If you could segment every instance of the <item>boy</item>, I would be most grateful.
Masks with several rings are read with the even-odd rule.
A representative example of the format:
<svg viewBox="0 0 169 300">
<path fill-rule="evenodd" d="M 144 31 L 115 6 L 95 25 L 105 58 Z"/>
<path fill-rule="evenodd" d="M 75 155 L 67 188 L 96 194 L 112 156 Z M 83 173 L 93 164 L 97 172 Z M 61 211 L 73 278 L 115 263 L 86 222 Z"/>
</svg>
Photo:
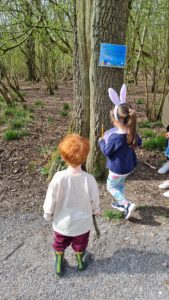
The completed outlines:
<svg viewBox="0 0 169 300">
<path fill-rule="evenodd" d="M 79 271 L 83 271 L 93 259 L 93 256 L 88 252 L 86 250 L 88 244 L 89 236 L 92 225 L 92 214 L 99 215 L 100 210 L 99 205 L 99 195 L 97 183 L 93 176 L 81 170 L 81 166 L 86 160 L 90 149 L 89 142 L 87 139 L 77 134 L 72 134 L 66 136 L 61 142 L 58 147 L 58 149 L 63 159 L 69 167 L 66 170 L 58 172 L 55 174 L 48 188 L 43 208 L 44 208 L 44 218 L 47 220 L 52 220 L 53 228 L 55 236 L 53 246 L 55 253 L 55 263 L 56 273 L 60 275 L 63 274 L 64 268 L 63 260 L 65 249 L 70 245 L 71 245 L 76 254 Z"/>
</svg>

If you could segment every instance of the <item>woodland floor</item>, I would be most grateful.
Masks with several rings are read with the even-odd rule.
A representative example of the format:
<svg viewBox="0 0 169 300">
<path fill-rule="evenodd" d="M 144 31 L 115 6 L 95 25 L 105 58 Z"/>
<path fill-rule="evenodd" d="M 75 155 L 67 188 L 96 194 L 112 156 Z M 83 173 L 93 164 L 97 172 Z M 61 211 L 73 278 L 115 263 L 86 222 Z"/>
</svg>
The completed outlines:
<svg viewBox="0 0 169 300">
<path fill-rule="evenodd" d="M 156 152 L 149 152 L 143 149 L 138 150 L 139 165 L 126 182 L 126 194 L 129 199 L 139 205 L 130 221 L 119 220 L 115 221 L 108 221 L 101 217 L 98 222 L 102 236 L 97 240 L 93 229 L 88 249 L 95 253 L 95 260 L 88 270 L 79 274 L 76 270 L 76 263 L 71 248 L 67 252 L 68 261 L 70 265 L 64 277 L 60 279 L 53 274 L 53 259 L 51 246 L 52 242 L 52 234 L 51 225 L 44 222 L 42 207 L 48 183 L 45 176 L 41 175 L 40 171 L 49 158 L 49 154 L 43 153 L 42 149 L 52 149 L 65 133 L 69 125 L 70 117 L 63 117 L 59 114 L 64 102 L 72 104 L 72 83 L 60 83 L 59 87 L 54 96 L 48 97 L 42 84 L 31 84 L 23 81 L 22 88 L 26 94 L 27 106 L 35 108 L 34 117 L 34 122 L 29 125 L 30 136 L 15 141 L 7 142 L 2 139 L 2 128 L 0 127 L 0 250 L 0 299 L 6 300 L 10 299 L 48 299 L 107 300 L 111 299 L 140 300 L 169 299 L 169 200 L 163 197 L 161 192 L 158 188 L 159 183 L 167 178 L 167 176 L 158 175 L 156 170 L 151 168 L 144 163 L 146 162 L 158 168 L 164 158 L 162 153 Z M 110 209 L 111 198 L 106 189 L 105 183 L 99 183 L 101 206 L 102 210 Z M 136 98 L 144 98 L 144 89 L 141 83 L 137 89 L 131 86 L 129 90 L 129 100 L 132 104 Z M 145 118 L 144 111 L 144 105 L 135 105 L 141 120 Z M 34 105 L 37 100 L 43 101 L 44 107 L 38 107 Z"/>
</svg>

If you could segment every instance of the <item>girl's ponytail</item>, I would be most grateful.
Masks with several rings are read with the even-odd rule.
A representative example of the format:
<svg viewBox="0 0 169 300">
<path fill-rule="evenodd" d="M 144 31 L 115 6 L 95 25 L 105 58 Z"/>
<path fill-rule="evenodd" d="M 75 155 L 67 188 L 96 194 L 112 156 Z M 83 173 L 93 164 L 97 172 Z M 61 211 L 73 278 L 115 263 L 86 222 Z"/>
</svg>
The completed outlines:
<svg viewBox="0 0 169 300">
<path fill-rule="evenodd" d="M 128 144 L 132 146 L 136 146 L 136 111 L 133 109 L 129 109 L 128 119 L 127 126 L 127 140 Z"/>
<path fill-rule="evenodd" d="M 127 132 L 127 141 L 129 145 L 133 147 L 137 145 L 136 130 L 136 111 L 133 109 L 129 108 L 129 107 L 126 103 L 122 104 L 118 107 L 117 114 L 118 120 L 126 130 Z"/>
</svg>

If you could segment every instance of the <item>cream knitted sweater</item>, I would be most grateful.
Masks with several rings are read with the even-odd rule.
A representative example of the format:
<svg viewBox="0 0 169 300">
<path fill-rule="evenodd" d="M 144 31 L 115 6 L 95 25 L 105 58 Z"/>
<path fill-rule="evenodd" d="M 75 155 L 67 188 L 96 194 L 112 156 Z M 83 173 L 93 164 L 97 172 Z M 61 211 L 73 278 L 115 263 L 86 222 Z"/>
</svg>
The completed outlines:
<svg viewBox="0 0 169 300">
<path fill-rule="evenodd" d="M 81 170 L 81 166 L 74 168 L 69 166 L 68 169 L 56 173 L 53 178 L 48 188 L 43 208 L 44 208 L 44 218 L 47 220 L 52 220 L 53 230 L 64 235 L 69 236 L 75 236 L 80 235 L 87 232 L 91 229 L 92 223 L 92 214 L 96 213 L 100 210 L 99 205 L 99 196 L 98 187 L 95 178 L 91 175 Z"/>
</svg>

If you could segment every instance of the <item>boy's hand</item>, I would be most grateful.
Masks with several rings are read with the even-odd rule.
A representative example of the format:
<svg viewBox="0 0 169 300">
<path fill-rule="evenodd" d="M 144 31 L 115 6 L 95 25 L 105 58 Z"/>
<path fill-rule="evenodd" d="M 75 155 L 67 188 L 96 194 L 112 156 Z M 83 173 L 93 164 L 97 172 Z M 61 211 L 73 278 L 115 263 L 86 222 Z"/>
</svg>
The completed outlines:
<svg viewBox="0 0 169 300">
<path fill-rule="evenodd" d="M 102 138 L 101 136 L 98 141 L 104 140 L 103 136 Z"/>
<path fill-rule="evenodd" d="M 166 136 L 167 139 L 169 139 L 169 132 L 167 132 L 165 136 Z"/>
</svg>

